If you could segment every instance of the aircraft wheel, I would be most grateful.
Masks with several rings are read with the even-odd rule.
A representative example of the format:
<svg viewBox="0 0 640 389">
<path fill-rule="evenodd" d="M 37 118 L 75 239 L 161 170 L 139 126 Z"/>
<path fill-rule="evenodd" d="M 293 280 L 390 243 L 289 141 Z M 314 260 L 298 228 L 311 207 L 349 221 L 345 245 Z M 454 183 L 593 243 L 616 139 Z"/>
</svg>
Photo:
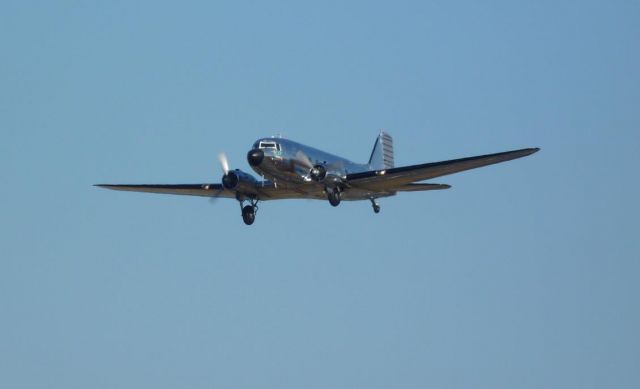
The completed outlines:
<svg viewBox="0 0 640 389">
<path fill-rule="evenodd" d="M 327 190 L 329 203 L 333 206 L 336 207 L 340 204 L 341 200 L 341 195 L 339 189 L 335 188 L 336 189 L 328 190 L 328 192 Z"/>
<path fill-rule="evenodd" d="M 255 211 L 255 207 L 250 205 L 247 205 L 242 208 L 242 216 L 243 220 L 246 225 L 251 225 L 254 223 L 255 219 L 256 212 Z"/>
</svg>

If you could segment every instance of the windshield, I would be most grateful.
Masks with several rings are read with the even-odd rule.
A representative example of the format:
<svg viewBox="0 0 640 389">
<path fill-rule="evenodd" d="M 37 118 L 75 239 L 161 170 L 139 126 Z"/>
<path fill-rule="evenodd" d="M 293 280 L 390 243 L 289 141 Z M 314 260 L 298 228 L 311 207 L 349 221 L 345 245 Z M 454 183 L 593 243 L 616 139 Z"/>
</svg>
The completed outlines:
<svg viewBox="0 0 640 389">
<path fill-rule="evenodd" d="M 280 150 L 280 146 L 277 142 L 271 141 L 261 141 L 259 144 L 259 148 L 262 149 L 273 150 L 278 151 Z"/>
</svg>

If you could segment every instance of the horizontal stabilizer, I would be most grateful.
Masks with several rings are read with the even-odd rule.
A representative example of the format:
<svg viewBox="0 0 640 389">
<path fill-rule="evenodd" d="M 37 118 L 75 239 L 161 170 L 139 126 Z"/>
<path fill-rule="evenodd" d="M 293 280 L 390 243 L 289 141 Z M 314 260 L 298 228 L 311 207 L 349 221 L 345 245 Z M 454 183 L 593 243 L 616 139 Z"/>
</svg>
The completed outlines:
<svg viewBox="0 0 640 389">
<path fill-rule="evenodd" d="M 448 189 L 452 187 L 446 184 L 442 184 L 420 183 L 411 183 L 393 189 L 397 190 L 395 191 L 406 192 L 423 191 Z"/>
</svg>

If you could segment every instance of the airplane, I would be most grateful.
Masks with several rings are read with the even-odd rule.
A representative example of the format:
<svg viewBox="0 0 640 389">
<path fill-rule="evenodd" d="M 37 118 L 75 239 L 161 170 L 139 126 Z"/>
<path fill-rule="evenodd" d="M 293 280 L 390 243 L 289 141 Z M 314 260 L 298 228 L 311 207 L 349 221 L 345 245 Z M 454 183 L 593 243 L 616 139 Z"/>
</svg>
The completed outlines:
<svg viewBox="0 0 640 389">
<path fill-rule="evenodd" d="M 449 189 L 450 185 L 420 182 L 442 176 L 524 157 L 537 152 L 540 148 L 529 148 L 451 160 L 399 167 L 395 167 L 393 140 L 388 133 L 380 130 L 367 164 L 359 164 L 338 156 L 280 137 L 263 138 L 256 141 L 247 154 L 247 160 L 252 169 L 259 175 L 260 179 L 239 169 L 231 170 L 226 155 L 222 152 L 218 157 L 224 173 L 220 183 L 183 184 L 175 185 L 128 185 L 98 184 L 94 186 L 113 190 L 237 199 L 240 204 L 242 218 L 246 225 L 253 225 L 260 201 L 291 199 L 308 199 L 327 200 L 335 208 L 343 201 L 367 200 L 371 202 L 374 212 L 379 213 L 381 209 L 377 199 L 393 196 L 400 192 L 411 192 Z"/>
</svg>

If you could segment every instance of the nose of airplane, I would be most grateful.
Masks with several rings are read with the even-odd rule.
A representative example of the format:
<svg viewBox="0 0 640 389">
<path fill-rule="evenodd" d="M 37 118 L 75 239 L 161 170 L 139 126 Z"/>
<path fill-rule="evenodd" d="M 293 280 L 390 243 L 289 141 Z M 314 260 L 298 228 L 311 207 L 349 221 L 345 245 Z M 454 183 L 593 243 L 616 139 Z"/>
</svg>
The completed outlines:
<svg viewBox="0 0 640 389">
<path fill-rule="evenodd" d="M 250 165 L 253 167 L 259 166 L 262 162 L 264 158 L 264 153 L 262 150 L 258 149 L 254 149 L 250 151 L 249 151 L 247 155 L 247 159 Z"/>
</svg>

